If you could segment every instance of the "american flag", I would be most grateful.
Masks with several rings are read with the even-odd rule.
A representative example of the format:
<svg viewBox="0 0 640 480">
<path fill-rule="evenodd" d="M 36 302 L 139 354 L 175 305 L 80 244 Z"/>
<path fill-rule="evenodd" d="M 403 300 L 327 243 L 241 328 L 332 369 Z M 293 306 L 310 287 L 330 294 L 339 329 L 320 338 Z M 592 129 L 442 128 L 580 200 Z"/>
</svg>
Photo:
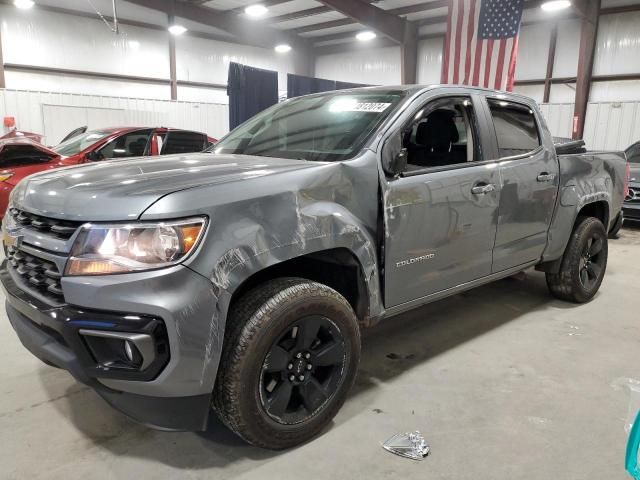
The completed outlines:
<svg viewBox="0 0 640 480">
<path fill-rule="evenodd" d="M 472 85 L 511 91 L 513 87 L 518 40 L 518 35 L 524 0 L 449 0 L 449 11 L 442 72 L 442 83 Z"/>
</svg>

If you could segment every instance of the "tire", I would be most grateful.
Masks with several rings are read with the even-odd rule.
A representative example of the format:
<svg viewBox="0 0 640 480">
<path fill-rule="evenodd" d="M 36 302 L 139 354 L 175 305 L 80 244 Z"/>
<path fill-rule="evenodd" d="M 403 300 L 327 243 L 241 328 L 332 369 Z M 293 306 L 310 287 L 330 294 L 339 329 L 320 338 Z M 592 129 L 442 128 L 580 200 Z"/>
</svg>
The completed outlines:
<svg viewBox="0 0 640 480">
<path fill-rule="evenodd" d="M 607 232 L 601 221 L 592 217 L 581 217 L 577 221 L 568 244 L 563 255 L 559 273 L 546 273 L 547 286 L 554 297 L 576 303 L 585 303 L 592 299 L 600 287 L 606 271 L 608 252 Z"/>
<path fill-rule="evenodd" d="M 616 221 L 612 229 L 609 231 L 608 238 L 613 239 L 617 239 L 618 237 L 619 232 L 623 226 L 623 220 L 622 213 L 620 213 L 616 220 Z"/>
<path fill-rule="evenodd" d="M 212 401 L 213 408 L 225 425 L 250 444 L 264 448 L 278 450 L 304 443 L 321 432 L 341 408 L 355 379 L 360 356 L 360 331 L 353 309 L 344 297 L 334 290 L 322 284 L 298 278 L 283 278 L 270 281 L 248 292 L 233 305 L 227 323 L 227 331 Z M 312 333 L 317 330 L 313 340 Z"/>
</svg>

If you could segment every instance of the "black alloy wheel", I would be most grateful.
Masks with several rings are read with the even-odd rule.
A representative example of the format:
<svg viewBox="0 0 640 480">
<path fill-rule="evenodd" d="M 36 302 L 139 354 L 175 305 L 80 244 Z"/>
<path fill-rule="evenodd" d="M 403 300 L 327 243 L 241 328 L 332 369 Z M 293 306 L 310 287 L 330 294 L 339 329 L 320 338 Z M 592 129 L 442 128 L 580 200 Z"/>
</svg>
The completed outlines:
<svg viewBox="0 0 640 480">
<path fill-rule="evenodd" d="M 604 267 L 604 260 L 603 249 L 604 241 L 599 234 L 595 234 L 588 238 L 581 257 L 579 267 L 579 274 L 580 282 L 584 289 L 588 291 L 592 290 L 596 283 L 600 280 L 600 276 Z"/>
<path fill-rule="evenodd" d="M 260 392 L 262 407 L 270 417 L 280 423 L 288 425 L 299 423 L 307 420 L 323 407 L 336 391 L 344 374 L 346 354 L 344 338 L 339 328 L 326 317 L 314 315 L 303 318 L 288 328 L 273 344 L 264 361 L 260 382 L 261 388 Z"/>
</svg>

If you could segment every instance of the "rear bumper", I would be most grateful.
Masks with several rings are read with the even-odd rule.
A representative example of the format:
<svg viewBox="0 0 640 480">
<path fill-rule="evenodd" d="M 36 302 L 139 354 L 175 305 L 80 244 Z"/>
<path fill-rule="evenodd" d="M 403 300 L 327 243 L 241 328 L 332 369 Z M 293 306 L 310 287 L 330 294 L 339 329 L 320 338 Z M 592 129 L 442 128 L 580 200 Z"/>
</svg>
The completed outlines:
<svg viewBox="0 0 640 480">
<path fill-rule="evenodd" d="M 112 406 L 134 420 L 152 427 L 167 430 L 202 430 L 206 428 L 210 407 L 210 396 L 216 372 L 203 368 L 208 363 L 214 364 L 215 359 L 197 351 L 195 342 L 187 337 L 187 343 L 175 340 L 176 335 L 174 317 L 168 314 L 169 321 L 156 314 L 128 314 L 105 310 L 90 310 L 73 305 L 52 307 L 38 301 L 19 288 L 13 280 L 4 262 L 0 270 L 0 281 L 6 294 L 6 309 L 9 320 L 23 345 L 35 356 L 47 363 L 66 370 L 79 381 L 91 387 Z M 147 333 L 156 337 L 156 360 L 141 372 L 105 368 L 97 362 L 84 337 L 78 332 L 88 327 L 105 331 Z M 192 306 L 191 313 L 195 315 L 185 320 L 193 322 L 193 332 L 198 333 L 198 308 Z M 196 282 L 207 280 L 181 266 Z M 214 378 L 204 380 L 196 375 L 206 371 L 213 374 Z M 200 368 L 193 372 L 194 357 L 199 357 Z M 207 321 L 209 326 L 212 316 L 209 311 Z M 189 375 L 184 374 L 184 368 L 191 370 Z M 156 283 L 155 287 L 160 289 L 162 283 Z M 195 381 L 196 387 L 190 387 Z"/>
</svg>

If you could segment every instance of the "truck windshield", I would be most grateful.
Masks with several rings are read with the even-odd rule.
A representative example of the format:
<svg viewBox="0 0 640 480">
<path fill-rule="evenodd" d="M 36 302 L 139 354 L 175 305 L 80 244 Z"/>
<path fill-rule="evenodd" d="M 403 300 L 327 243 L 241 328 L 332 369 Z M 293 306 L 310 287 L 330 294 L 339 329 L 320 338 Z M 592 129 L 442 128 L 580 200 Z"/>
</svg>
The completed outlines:
<svg viewBox="0 0 640 480">
<path fill-rule="evenodd" d="M 213 147 L 209 150 L 216 153 L 239 154 L 320 161 L 336 161 L 350 158 L 359 152 L 368 138 L 403 98 L 404 92 L 398 91 L 337 93 L 295 99 L 275 106 L 260 113 L 231 132 Z"/>
<path fill-rule="evenodd" d="M 66 156 L 74 155 L 84 150 L 110 134 L 108 131 L 91 131 L 74 137 L 52 148 L 56 152 L 61 155 Z"/>
</svg>

